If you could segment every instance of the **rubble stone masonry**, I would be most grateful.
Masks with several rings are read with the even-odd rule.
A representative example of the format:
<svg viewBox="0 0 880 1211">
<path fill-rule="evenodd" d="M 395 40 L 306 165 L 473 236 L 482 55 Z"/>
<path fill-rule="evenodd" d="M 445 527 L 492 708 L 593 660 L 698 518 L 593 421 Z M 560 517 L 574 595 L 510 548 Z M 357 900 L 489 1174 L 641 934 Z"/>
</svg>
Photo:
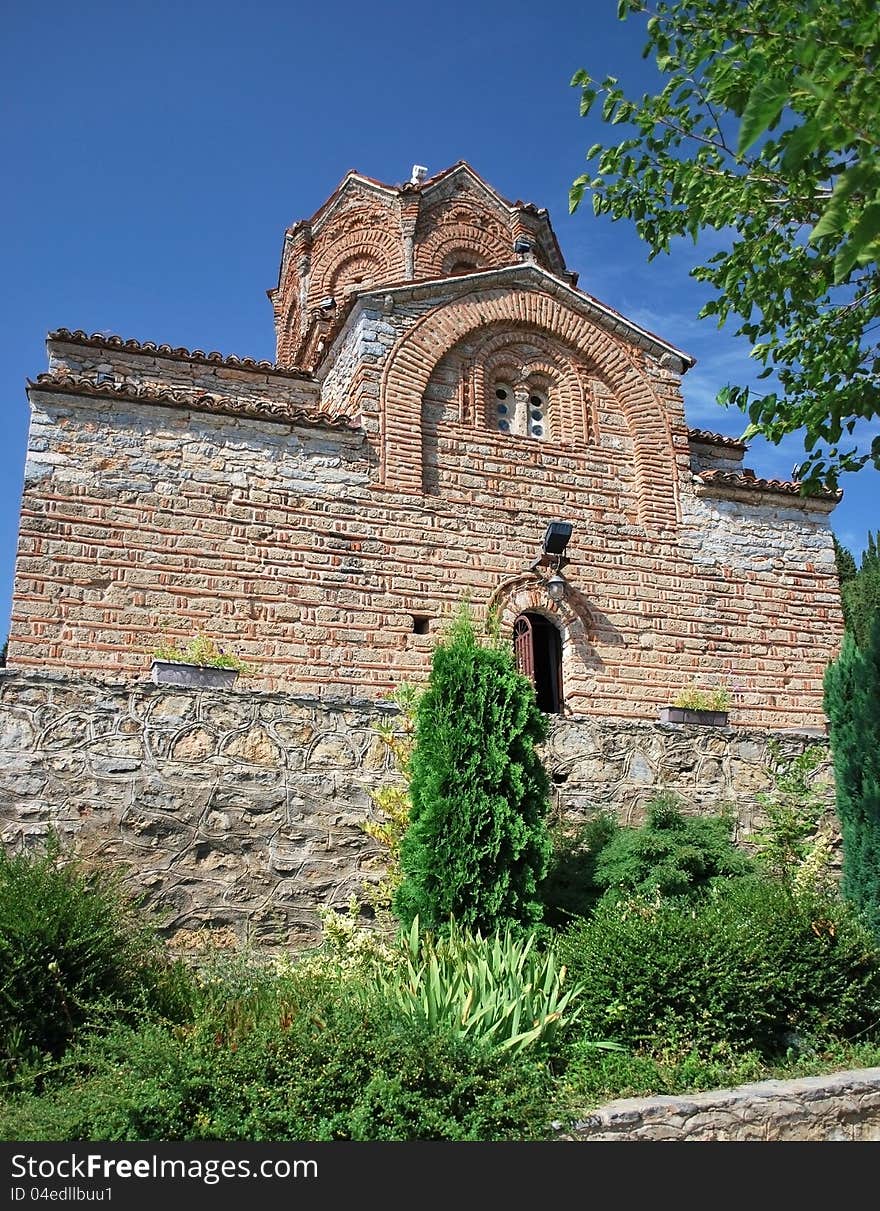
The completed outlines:
<svg viewBox="0 0 880 1211">
<path fill-rule="evenodd" d="M 163 914 L 166 931 L 180 940 L 207 928 L 256 944 L 302 948 L 319 941 L 321 904 L 343 908 L 382 872 L 383 853 L 362 827 L 376 812 L 369 792 L 396 779 L 376 725 L 395 717 L 396 708 L 383 703 L 334 701 L 277 692 L 176 689 L 141 680 L 126 686 L 64 675 L 0 672 L 0 843 L 12 848 L 40 844 L 51 827 L 75 852 L 124 869 L 132 889 L 146 894 L 150 908 Z M 612 808 L 624 823 L 640 822 L 646 801 L 659 786 L 679 794 L 690 812 L 717 813 L 725 802 L 736 815 L 738 839 L 745 843 L 760 817 L 758 793 L 769 788 L 767 732 L 558 717 L 542 753 L 553 785 L 552 818 L 572 823 L 586 820 L 600 808 Z M 777 737 L 786 756 L 823 741 L 816 737 L 786 733 Z M 815 776 L 832 793 L 827 759 Z"/>
</svg>

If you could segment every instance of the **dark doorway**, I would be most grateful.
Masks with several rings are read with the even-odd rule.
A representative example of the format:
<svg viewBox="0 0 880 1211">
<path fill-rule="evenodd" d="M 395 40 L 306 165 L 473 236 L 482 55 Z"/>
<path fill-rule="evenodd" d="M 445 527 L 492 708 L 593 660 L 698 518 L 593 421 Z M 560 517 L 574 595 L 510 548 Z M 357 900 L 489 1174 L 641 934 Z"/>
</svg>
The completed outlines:
<svg viewBox="0 0 880 1211">
<path fill-rule="evenodd" d="M 514 625 L 514 644 L 517 669 L 531 679 L 535 687 L 539 709 L 546 713 L 562 713 L 561 638 L 557 627 L 541 614 L 527 613 L 519 616 Z"/>
</svg>

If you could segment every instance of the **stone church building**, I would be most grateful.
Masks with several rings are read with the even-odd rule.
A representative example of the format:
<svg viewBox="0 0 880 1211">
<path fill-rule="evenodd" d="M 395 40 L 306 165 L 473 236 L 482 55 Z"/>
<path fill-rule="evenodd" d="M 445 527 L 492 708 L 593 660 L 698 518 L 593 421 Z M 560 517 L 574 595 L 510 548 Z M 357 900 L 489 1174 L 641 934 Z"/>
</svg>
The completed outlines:
<svg viewBox="0 0 880 1211">
<path fill-rule="evenodd" d="M 585 292 L 564 259 L 545 208 L 503 198 L 463 161 L 431 178 L 416 166 L 408 183 L 390 186 L 351 170 L 321 209 L 285 232 L 277 285 L 269 291 L 278 343 L 275 363 L 62 329 L 48 336 L 49 369 L 28 383 L 31 419 L 8 658 L 9 669 L 130 683 L 148 679 L 152 648 L 204 632 L 258 669 L 248 689 L 379 703 L 402 682 L 424 680 L 435 640 L 465 597 L 479 619 L 494 611 L 550 714 L 652 722 L 683 688 L 729 688 L 735 726 L 781 730 L 822 728 L 822 672 L 838 647 L 842 624 L 829 517 L 836 496 L 800 497 L 796 483 L 763 480 L 743 466 L 744 443 L 688 426 L 679 385 L 694 359 Z M 563 561 L 543 556 L 543 537 L 553 521 L 572 527 Z"/>
</svg>

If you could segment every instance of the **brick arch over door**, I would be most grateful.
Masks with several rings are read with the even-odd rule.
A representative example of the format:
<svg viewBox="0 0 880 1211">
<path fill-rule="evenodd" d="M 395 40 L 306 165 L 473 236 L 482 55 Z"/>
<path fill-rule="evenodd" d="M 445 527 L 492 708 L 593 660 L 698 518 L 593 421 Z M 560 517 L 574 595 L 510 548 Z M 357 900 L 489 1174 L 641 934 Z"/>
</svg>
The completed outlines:
<svg viewBox="0 0 880 1211">
<path fill-rule="evenodd" d="M 639 517 L 647 529 L 662 529 L 674 526 L 677 515 L 676 466 L 667 418 L 652 388 L 636 370 L 620 343 L 571 308 L 541 291 L 505 290 L 486 294 L 465 296 L 428 314 L 402 337 L 388 359 L 383 385 L 382 482 L 391 490 L 420 493 L 422 489 L 422 399 L 435 365 L 459 340 L 488 325 L 507 324 L 541 329 L 582 352 L 605 378 L 620 405 L 633 440 Z"/>
</svg>

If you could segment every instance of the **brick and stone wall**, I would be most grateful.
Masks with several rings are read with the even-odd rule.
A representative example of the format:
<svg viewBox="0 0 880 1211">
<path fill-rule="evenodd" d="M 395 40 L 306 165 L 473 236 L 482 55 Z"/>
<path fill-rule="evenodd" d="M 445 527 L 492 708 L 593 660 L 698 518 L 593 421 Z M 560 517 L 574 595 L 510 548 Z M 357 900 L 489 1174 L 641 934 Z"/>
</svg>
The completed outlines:
<svg viewBox="0 0 880 1211">
<path fill-rule="evenodd" d="M 110 356 L 60 340 L 53 347 L 53 376 L 31 389 L 32 419 L 21 520 L 9 660 L 12 667 L 81 671 L 123 680 L 147 671 L 150 651 L 166 636 L 182 643 L 201 628 L 260 668 L 260 687 L 380 698 L 403 680 L 425 678 L 432 641 L 468 594 L 478 618 L 494 605 L 508 630 L 524 608 L 545 613 L 562 629 L 565 704 L 570 713 L 650 719 L 683 687 L 724 683 L 734 689 L 734 724 L 821 727 L 821 675 L 840 634 L 839 599 L 827 516 L 770 493 L 751 502 L 697 495 L 676 455 L 679 488 L 664 507 L 683 514 L 678 528 L 655 529 L 639 515 L 652 479 L 640 484 L 630 432 L 598 378 L 584 387 L 598 435 L 595 443 L 535 443 L 447 417 L 450 356 L 432 378 L 435 493 L 422 495 L 422 462 L 415 462 L 416 491 L 375 487 L 381 470 L 379 384 L 392 322 L 377 311 L 370 353 L 361 352 L 363 426 L 305 409 L 308 384 L 247 370 L 258 380 L 238 400 L 239 415 L 198 409 L 211 364 L 173 362 L 180 380 L 175 399 L 163 399 L 151 378 L 157 358 L 114 350 Z M 529 569 L 547 522 L 558 516 L 574 522 L 568 597 L 554 605 Z M 413 616 L 430 619 L 428 635 L 413 634 Z M 114 385 L 98 382 L 98 373 L 113 373 Z"/>
<path fill-rule="evenodd" d="M 227 692 L 160 687 L 144 681 L 127 685 L 7 670 L 0 675 L 0 842 L 9 846 L 38 843 L 51 827 L 79 851 L 128 868 L 131 885 L 147 894 L 150 905 L 165 914 L 168 933 L 220 927 L 252 942 L 303 947 L 318 940 L 318 905 L 344 905 L 381 872 L 381 851 L 361 828 L 374 811 L 370 791 L 396 777 L 375 725 L 397 714 L 392 706 L 235 689 Z M 737 813 L 739 839 L 746 840 L 758 817 L 756 793 L 767 788 L 767 734 L 585 719 L 555 721 L 543 755 L 554 787 L 553 817 L 574 823 L 609 805 L 628 824 L 641 820 L 645 802 L 658 786 L 680 793 L 691 811 L 716 812 L 723 801 Z M 788 734 L 779 738 L 784 752 L 793 755 L 818 738 Z M 830 790 L 827 765 L 818 773 Z"/>
<path fill-rule="evenodd" d="M 544 211 L 504 202 L 464 165 L 417 189 L 385 186 L 354 174 L 304 231 L 292 228 L 279 288 L 310 307 L 344 269 L 357 277 L 364 238 L 382 263 L 381 282 L 354 282 L 338 314 L 308 329 L 316 364 L 300 369 L 60 330 L 49 339 L 50 370 L 30 384 L 31 419 L 8 658 L 11 668 L 99 675 L 119 683 L 145 675 L 153 648 L 203 631 L 259 669 L 258 689 L 379 701 L 404 680 L 424 681 L 435 638 L 467 597 L 478 621 L 496 611 L 506 638 L 524 610 L 546 616 L 561 631 L 564 714 L 649 721 L 683 689 L 725 687 L 733 693 L 733 724 L 744 727 L 823 728 L 822 674 L 839 647 L 842 620 L 827 497 L 799 498 L 796 485 L 759 481 L 740 469 L 742 445 L 688 430 L 679 387 L 688 357 L 572 286 Z M 561 519 L 573 523 L 565 599 L 554 603 L 532 567 L 548 522 Z M 496 376 L 507 376 L 523 410 L 532 383 L 547 399 L 540 436 L 498 430 Z M 444 261 L 456 238 L 477 240 L 472 218 L 482 207 L 484 255 L 476 273 L 457 274 Z M 500 229 L 534 235 L 535 256 L 501 257 Z"/>
<path fill-rule="evenodd" d="M 704 1141 L 752 1142 L 812 1141 L 817 1142 L 880 1141 L 880 1068 L 869 1068 L 791 1080 L 770 1080 L 732 1088 L 678 1096 L 620 1099 L 597 1108 L 568 1130 L 559 1134 L 558 1139 L 584 1142 L 625 1141 L 699 1142 Z"/>
</svg>

